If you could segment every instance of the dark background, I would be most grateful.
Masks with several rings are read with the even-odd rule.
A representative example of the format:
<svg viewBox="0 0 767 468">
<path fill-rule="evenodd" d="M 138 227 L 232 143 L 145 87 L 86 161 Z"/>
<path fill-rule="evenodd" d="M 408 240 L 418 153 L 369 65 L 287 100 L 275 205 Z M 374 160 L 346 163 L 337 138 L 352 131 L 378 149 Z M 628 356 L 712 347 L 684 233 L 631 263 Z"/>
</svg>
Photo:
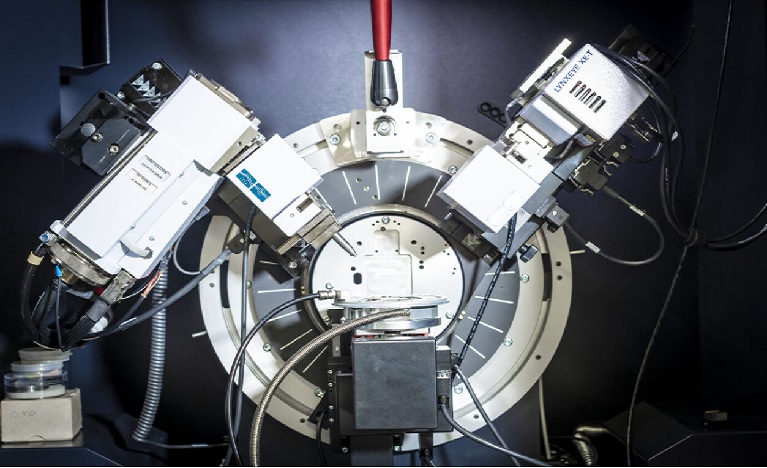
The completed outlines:
<svg viewBox="0 0 767 468">
<path fill-rule="evenodd" d="M 62 76 L 60 66 L 81 65 L 79 1 L 5 2 L 0 19 L 0 174 L 0 246 L 4 261 L 0 283 L 0 366 L 5 374 L 20 347 L 29 345 L 19 326 L 17 293 L 23 261 L 49 223 L 66 215 L 97 180 L 59 156 L 47 145 L 59 129 L 100 87 L 112 91 L 140 68 L 161 57 L 180 73 L 192 68 L 226 86 L 255 111 L 265 135 L 287 135 L 322 118 L 364 106 L 362 53 L 372 47 L 368 1 L 110 1 L 111 64 L 85 75 Z M 570 53 L 586 42 L 608 45 L 628 23 L 673 55 L 680 53 L 694 28 L 692 43 L 668 78 L 676 97 L 687 148 L 677 204 L 684 220 L 689 220 L 709 139 L 728 8 L 727 0 L 643 2 L 395 0 L 392 47 L 404 52 L 404 105 L 445 117 L 495 139 L 502 129 L 476 111 L 482 101 L 504 106 L 510 93 L 564 36 L 574 41 Z M 611 179 L 611 186 L 660 221 L 668 239 L 664 256 L 649 266 L 633 268 L 612 264 L 590 253 L 573 256 L 573 299 L 569 322 L 557 354 L 544 375 L 550 434 L 567 435 L 582 422 L 607 420 L 627 409 L 639 364 L 676 269 L 683 243 L 664 220 L 659 201 L 658 161 L 642 165 L 626 164 Z M 640 399 L 767 416 L 766 310 L 763 300 L 767 238 L 739 251 L 725 253 L 691 249 L 684 265 L 640 391 Z M 736 0 L 733 7 L 731 35 L 717 124 L 711 140 L 711 164 L 698 219 L 702 230 L 715 237 L 746 222 L 766 202 L 765 100 L 765 6 L 760 0 Z M 216 440 L 223 433 L 222 400 L 225 373 L 206 339 L 187 338 L 204 327 L 194 296 L 171 309 L 166 385 L 157 424 L 176 443 Z M 82 389 L 84 412 L 138 414 L 143 396 L 149 326 L 79 349 L 70 365 L 71 382 Z M 576 228 L 607 251 L 626 258 L 640 258 L 652 252 L 656 241 L 652 230 L 608 197 L 565 194 L 561 200 Z M 496 464 L 488 450 L 461 441 L 451 462 L 461 464 Z M 316 464 L 315 453 L 311 451 L 272 458 L 272 464 Z M 291 431 L 272 424 L 273 437 L 290 447 Z M 183 463 L 216 464 L 216 456 L 201 452 Z M 505 417 L 501 431 L 521 431 L 515 421 Z M 204 226 L 191 235 L 190 247 Z"/>
</svg>

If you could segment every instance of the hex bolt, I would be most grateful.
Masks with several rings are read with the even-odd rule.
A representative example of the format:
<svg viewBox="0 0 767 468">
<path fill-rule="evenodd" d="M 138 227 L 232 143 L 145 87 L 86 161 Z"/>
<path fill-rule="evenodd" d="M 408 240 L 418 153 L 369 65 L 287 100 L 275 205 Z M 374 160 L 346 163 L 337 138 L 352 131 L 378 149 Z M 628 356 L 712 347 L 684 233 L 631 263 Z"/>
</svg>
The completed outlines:
<svg viewBox="0 0 767 468">
<path fill-rule="evenodd" d="M 396 452 L 401 452 L 403 447 L 398 445 L 393 447 L 395 453 Z"/>
<path fill-rule="evenodd" d="M 337 145 L 340 143 L 341 139 L 339 135 L 335 133 L 329 136 L 328 141 L 333 145 Z"/>
<path fill-rule="evenodd" d="M 386 216 L 382 217 L 381 222 L 384 224 L 389 224 L 390 222 L 390 218 L 391 217 Z"/>
<path fill-rule="evenodd" d="M 152 69 L 156 70 L 160 70 L 164 67 L 158 62 L 154 62 L 151 67 Z"/>
<path fill-rule="evenodd" d="M 374 130 L 379 134 L 385 136 L 389 135 L 392 131 L 393 127 L 391 122 L 387 119 L 378 119 L 374 124 Z"/>
<path fill-rule="evenodd" d="M 120 91 L 115 95 L 120 99 L 124 99 L 125 97 L 125 96 L 124 92 Z"/>
<path fill-rule="evenodd" d="M 325 393 L 322 389 L 318 388 L 316 388 L 314 393 L 318 398 L 322 398 L 323 397 Z"/>
<path fill-rule="evenodd" d="M 425 138 L 427 142 L 431 144 L 436 142 L 437 140 L 437 136 L 434 132 L 430 132 L 428 133 L 427 133 Z"/>
<path fill-rule="evenodd" d="M 298 263 L 295 261 L 290 261 L 290 263 L 288 265 L 289 268 L 292 269 L 296 269 L 298 267 Z"/>
<path fill-rule="evenodd" d="M 262 348 L 263 348 L 264 351 L 267 352 L 271 351 L 271 345 L 267 343 L 265 343 Z"/>
<path fill-rule="evenodd" d="M 528 274 L 522 274 L 520 277 L 520 279 L 522 283 L 526 283 L 529 282 L 530 278 Z"/>
<path fill-rule="evenodd" d="M 330 418 L 329 417 L 328 422 L 332 424 L 333 422 L 334 424 L 334 418 Z"/>
<path fill-rule="evenodd" d="M 329 411 L 331 411 L 335 409 L 336 408 L 332 405 L 329 405 L 328 408 Z"/>
<path fill-rule="evenodd" d="M 503 340 L 503 344 L 506 346 L 511 346 L 513 342 L 510 338 L 507 338 Z"/>
<path fill-rule="evenodd" d="M 458 170 L 457 166 L 453 165 L 452 165 L 448 168 L 448 172 L 451 176 L 452 175 L 456 174 Z"/>
<path fill-rule="evenodd" d="M 113 155 L 117 154 L 120 150 L 119 146 L 117 144 L 113 144 L 109 146 L 109 153 Z"/>
<path fill-rule="evenodd" d="M 102 140 L 103 139 L 103 135 L 100 133 L 96 132 L 91 136 L 91 140 L 95 142 L 98 142 Z"/>
<path fill-rule="evenodd" d="M 333 374 L 333 370 L 332 369 L 328 369 L 327 372 L 330 376 L 331 375 Z"/>
<path fill-rule="evenodd" d="M 345 454 L 348 454 L 349 452 L 349 448 L 344 446 L 344 447 L 341 448 L 341 452 Z"/>
<path fill-rule="evenodd" d="M 328 387 L 331 388 L 333 387 L 333 382 L 328 382 Z"/>
</svg>

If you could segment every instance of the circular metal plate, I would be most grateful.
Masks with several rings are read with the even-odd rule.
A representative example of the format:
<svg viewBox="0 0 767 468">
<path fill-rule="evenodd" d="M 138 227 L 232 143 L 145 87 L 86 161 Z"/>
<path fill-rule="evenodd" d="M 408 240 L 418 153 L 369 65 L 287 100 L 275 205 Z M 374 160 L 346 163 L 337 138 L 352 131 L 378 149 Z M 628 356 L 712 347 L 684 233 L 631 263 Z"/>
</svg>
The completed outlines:
<svg viewBox="0 0 767 468">
<path fill-rule="evenodd" d="M 463 345 L 493 272 L 439 231 L 439 222 L 450 210 L 435 194 L 471 154 L 489 141 L 477 133 L 434 115 L 416 113 L 411 153 L 392 159 L 356 158 L 350 131 L 357 122 L 354 113 L 332 117 L 303 129 L 285 139 L 324 177 L 318 189 L 344 227 L 342 233 L 360 254 L 351 258 L 330 242 L 316 254 L 311 267 L 298 279 L 292 279 L 254 245 L 248 270 L 252 272 L 248 309 L 248 327 L 277 305 L 304 293 L 329 286 L 363 296 L 372 292 L 398 294 L 429 294 L 446 296 L 450 302 L 438 306 L 443 325 L 430 331 L 435 335 L 450 326 L 441 342 L 458 352 Z M 552 358 L 563 333 L 569 309 L 572 283 L 569 252 L 563 233 L 540 230 L 531 240 L 541 252 L 528 263 L 518 262 L 502 272 L 462 367 L 491 418 L 496 418 L 517 402 L 536 382 Z M 290 355 L 324 330 L 328 302 L 317 301 L 309 306 L 283 311 L 264 327 L 248 348 L 245 393 L 257 403 L 266 385 Z M 224 368 L 229 369 L 239 344 L 242 256 L 236 255 L 200 285 L 201 307 L 209 338 Z M 314 437 L 315 425 L 307 421 L 323 393 L 326 349 L 308 359 L 287 377 L 269 408 L 269 414 L 306 437 Z M 452 389 L 455 419 L 471 431 L 484 425 L 461 382 Z M 201 264 L 205 264 L 220 252 L 231 221 L 214 217 L 205 236 Z M 412 279 L 412 291 L 395 277 L 387 277 L 388 268 Z M 455 432 L 434 434 L 435 445 L 461 436 Z M 417 437 L 406 437 L 403 450 L 417 449 Z"/>
</svg>

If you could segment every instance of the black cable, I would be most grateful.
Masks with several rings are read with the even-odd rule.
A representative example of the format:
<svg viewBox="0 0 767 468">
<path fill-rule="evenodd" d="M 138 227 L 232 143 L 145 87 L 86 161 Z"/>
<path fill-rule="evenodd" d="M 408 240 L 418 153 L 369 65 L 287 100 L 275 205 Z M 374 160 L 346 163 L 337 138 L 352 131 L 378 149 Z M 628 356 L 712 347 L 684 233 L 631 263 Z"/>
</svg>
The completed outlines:
<svg viewBox="0 0 767 468">
<path fill-rule="evenodd" d="M 323 450 L 321 437 L 322 431 L 322 425 L 324 418 L 325 413 L 322 411 L 317 415 L 317 419 L 315 437 L 317 448 L 318 453 L 320 461 L 320 466 L 327 466 L 326 458 Z"/>
<path fill-rule="evenodd" d="M 640 260 L 628 260 L 617 258 L 602 251 L 598 246 L 587 240 L 581 235 L 567 222 L 563 226 L 581 243 L 596 254 L 612 262 L 627 266 L 640 266 L 648 264 L 658 259 L 662 253 L 665 247 L 665 238 L 661 229 L 657 222 L 648 214 L 631 203 L 620 195 L 607 185 L 602 189 L 606 194 L 619 201 L 628 207 L 636 214 L 646 220 L 655 230 L 659 237 L 659 245 L 654 254 L 647 258 Z"/>
<path fill-rule="evenodd" d="M 138 316 L 122 322 L 115 328 L 109 332 L 104 334 L 104 336 L 123 331 L 128 329 L 150 318 L 159 311 L 169 307 L 193 289 L 213 271 L 225 261 L 232 252 L 226 249 L 214 259 L 196 276 L 162 303 L 155 306 Z"/>
<path fill-rule="evenodd" d="M 248 266 L 249 261 L 250 237 L 250 233 L 253 220 L 256 210 L 256 205 L 252 203 L 245 223 L 243 233 L 243 247 L 241 277 L 241 303 L 240 326 L 240 343 L 244 342 L 247 332 L 248 290 L 247 286 L 249 273 Z M 229 447 L 226 454 L 224 465 L 228 466 L 230 462 L 233 451 L 231 447 L 236 445 L 241 419 L 243 399 L 243 391 L 237 393 L 234 411 L 233 433 L 231 435 L 233 438 L 233 442 Z M 244 379 L 245 361 L 241 360 L 239 368 L 238 387 L 243 388 Z"/>
<path fill-rule="evenodd" d="M 498 260 L 498 264 L 489 284 L 488 288 L 482 300 L 478 311 L 469 333 L 460 352 L 456 362 L 456 366 L 460 367 L 475 335 L 480 322 L 485 311 L 491 295 L 494 289 L 505 263 L 509 256 L 510 251 L 514 238 L 517 219 L 517 214 L 515 213 L 508 223 L 506 241 L 502 250 L 501 255 Z"/>
<path fill-rule="evenodd" d="M 525 461 L 538 466 L 551 466 L 551 465 L 543 461 L 527 456 L 499 446 L 495 445 L 488 441 L 477 436 L 461 426 L 453 419 L 445 404 L 440 404 L 439 407 L 442 414 L 451 426 L 466 437 L 484 446 L 505 454 Z"/>
<path fill-rule="evenodd" d="M 662 166 L 660 175 L 661 193 L 661 202 L 667 219 L 676 232 L 688 240 L 692 234 L 692 227 L 686 230 L 678 220 L 676 213 L 676 190 L 682 170 L 685 153 L 685 143 L 682 131 L 676 120 L 675 114 L 656 92 L 651 84 L 642 73 L 641 69 L 652 76 L 656 77 L 661 85 L 668 89 L 668 83 L 658 74 L 644 65 L 601 46 L 594 46 L 629 75 L 646 90 L 651 100 L 649 109 L 659 126 L 661 132 L 663 148 Z M 669 143 L 675 138 L 678 142 L 680 158 L 675 170 L 671 171 Z M 660 114 L 654 109 L 653 105 L 658 107 Z M 671 137 L 676 133 L 676 138 Z"/>
<path fill-rule="evenodd" d="M 185 444 L 166 444 L 147 439 L 137 439 L 133 438 L 138 442 L 143 443 L 155 446 L 166 449 L 201 449 L 214 448 L 225 447 L 229 446 L 229 442 L 213 443 Z"/>
<path fill-rule="evenodd" d="M 767 202 L 765 205 L 745 224 L 729 234 L 721 236 L 715 239 L 710 240 L 711 243 L 716 243 L 725 241 L 730 239 L 740 234 L 755 224 L 758 219 L 767 211 Z"/>
<path fill-rule="evenodd" d="M 676 64 L 686 52 L 691 44 L 694 36 L 695 29 L 695 25 L 693 23 L 691 26 L 690 33 L 687 40 L 685 44 L 680 51 L 669 64 L 667 71 L 671 71 Z"/>
<path fill-rule="evenodd" d="M 652 349 L 659 333 L 661 325 L 666 314 L 682 268 L 684 260 L 687 254 L 689 246 L 685 244 L 678 262 L 674 276 L 670 287 L 648 343 L 643 356 L 632 393 L 627 423 L 626 436 L 627 460 L 628 466 L 631 466 L 631 436 L 634 411 L 641 381 Z"/>
<path fill-rule="evenodd" d="M 631 434 L 634 411 L 641 381 L 649 357 L 669 305 L 690 244 L 690 238 L 688 237 L 681 254 L 672 283 L 663 306 L 657 320 L 652 334 L 645 351 L 637 376 L 632 394 L 627 422 L 626 437 L 626 450 L 627 464 L 631 467 L 632 459 Z M 704 158 L 704 167 L 690 223 L 690 237 L 694 234 L 700 205 L 706 182 L 706 178 L 708 171 L 712 141 L 718 114 L 729 39 L 732 15 L 733 0 L 729 0 L 722 54 L 720 64 L 716 95 L 714 112 L 706 150 Z"/>
<path fill-rule="evenodd" d="M 55 324 L 58 342 L 61 347 L 62 337 L 60 322 L 60 302 L 61 288 L 62 284 L 60 267 L 56 264 L 57 272 L 56 270 L 57 283 L 56 287 L 55 310 Z"/>
<path fill-rule="evenodd" d="M 272 318 L 278 313 L 291 306 L 309 300 L 320 298 L 320 293 L 313 293 L 289 300 L 278 306 L 262 317 L 248 333 L 246 338 L 238 349 L 229 373 L 225 396 L 225 418 L 230 441 L 231 449 L 236 460 L 242 465 L 242 460 L 236 442 L 232 416 L 232 398 L 235 376 L 240 363 L 244 358 L 247 344 L 258 331 Z M 240 391 L 244 390 L 240 387 Z"/>
<path fill-rule="evenodd" d="M 760 231 L 747 238 L 734 242 L 722 244 L 710 244 L 705 247 L 714 250 L 726 251 L 731 250 L 735 250 L 746 246 L 752 243 L 758 239 L 766 233 L 767 233 L 767 223 Z"/>
<path fill-rule="evenodd" d="M 34 278 L 38 267 L 44 257 L 48 252 L 48 246 L 44 244 L 40 244 L 28 257 L 23 270 L 21 282 L 21 286 L 19 289 L 19 297 L 20 311 L 22 326 L 29 337 L 38 344 L 42 346 L 46 345 L 41 338 L 39 328 L 34 321 L 34 314 L 30 306 L 30 296 L 32 284 Z"/>
<path fill-rule="evenodd" d="M 475 406 L 482 417 L 486 424 L 502 447 L 508 450 L 510 449 L 487 414 L 485 410 L 468 379 L 463 373 L 457 365 L 453 369 L 453 373 L 459 377 L 463 382 Z M 510 456 L 516 467 L 521 466 L 518 461 L 514 456 Z"/>
<path fill-rule="evenodd" d="M 436 466 L 433 461 L 433 457 L 430 456 L 423 451 L 421 451 L 420 458 L 423 466 L 431 467 L 435 468 Z"/>
</svg>

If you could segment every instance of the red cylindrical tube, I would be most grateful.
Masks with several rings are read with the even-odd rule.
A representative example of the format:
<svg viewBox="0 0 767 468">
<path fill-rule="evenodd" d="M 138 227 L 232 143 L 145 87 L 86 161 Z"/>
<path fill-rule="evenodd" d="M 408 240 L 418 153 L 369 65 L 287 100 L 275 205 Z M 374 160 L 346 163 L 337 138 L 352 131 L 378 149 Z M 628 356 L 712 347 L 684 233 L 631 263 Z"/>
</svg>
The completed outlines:
<svg viewBox="0 0 767 468">
<path fill-rule="evenodd" d="M 392 7 L 391 0 L 371 0 L 371 6 L 373 33 L 373 38 L 375 57 L 376 60 L 389 60 L 389 53 L 391 45 L 391 33 Z"/>
</svg>

